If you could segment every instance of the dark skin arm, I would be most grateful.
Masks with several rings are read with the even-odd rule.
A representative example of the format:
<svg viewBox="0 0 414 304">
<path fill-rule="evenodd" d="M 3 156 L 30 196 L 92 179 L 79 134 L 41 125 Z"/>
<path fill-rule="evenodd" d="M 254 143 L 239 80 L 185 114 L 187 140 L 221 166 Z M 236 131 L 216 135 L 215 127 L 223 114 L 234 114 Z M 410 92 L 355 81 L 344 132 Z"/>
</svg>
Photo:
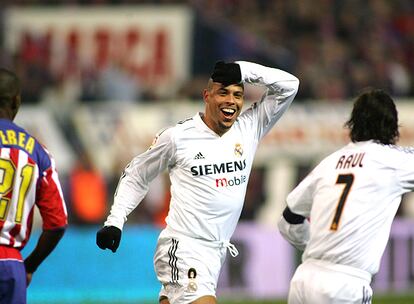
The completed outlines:
<svg viewBox="0 0 414 304">
<path fill-rule="evenodd" d="M 39 266 L 54 249 L 59 242 L 63 235 L 66 228 L 59 228 L 61 229 L 49 230 L 44 230 L 40 236 L 37 244 L 33 251 L 30 254 L 24 261 L 27 277 L 27 285 L 29 285 L 33 274 Z"/>
</svg>

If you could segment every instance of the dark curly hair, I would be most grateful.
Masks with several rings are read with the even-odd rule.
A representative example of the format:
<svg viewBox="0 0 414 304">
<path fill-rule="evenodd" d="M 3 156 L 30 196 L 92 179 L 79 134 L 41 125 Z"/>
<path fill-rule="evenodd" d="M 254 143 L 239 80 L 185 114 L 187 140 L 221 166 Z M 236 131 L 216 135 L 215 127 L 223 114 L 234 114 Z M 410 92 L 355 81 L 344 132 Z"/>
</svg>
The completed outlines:
<svg viewBox="0 0 414 304">
<path fill-rule="evenodd" d="M 395 144 L 399 136 L 398 113 L 394 102 L 390 95 L 379 89 L 369 89 L 358 96 L 355 101 L 350 119 L 344 125 L 350 129 L 350 137 L 353 142 L 372 140 L 385 144 Z"/>
<path fill-rule="evenodd" d="M 13 98 L 20 93 L 20 82 L 17 76 L 12 72 L 4 68 L 0 68 L 0 102 L 1 106 L 5 106 L 9 105 L 12 101 Z"/>
</svg>

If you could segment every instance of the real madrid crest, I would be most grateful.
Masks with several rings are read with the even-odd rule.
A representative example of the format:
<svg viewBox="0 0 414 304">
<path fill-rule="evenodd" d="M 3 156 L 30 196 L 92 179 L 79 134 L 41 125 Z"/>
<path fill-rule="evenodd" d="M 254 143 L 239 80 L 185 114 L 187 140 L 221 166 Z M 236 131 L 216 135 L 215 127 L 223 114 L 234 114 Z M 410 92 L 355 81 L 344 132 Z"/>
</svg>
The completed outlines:
<svg viewBox="0 0 414 304">
<path fill-rule="evenodd" d="M 236 157 L 241 157 L 243 154 L 243 149 L 241 145 L 242 144 L 237 143 L 235 144 L 234 153 Z"/>
</svg>

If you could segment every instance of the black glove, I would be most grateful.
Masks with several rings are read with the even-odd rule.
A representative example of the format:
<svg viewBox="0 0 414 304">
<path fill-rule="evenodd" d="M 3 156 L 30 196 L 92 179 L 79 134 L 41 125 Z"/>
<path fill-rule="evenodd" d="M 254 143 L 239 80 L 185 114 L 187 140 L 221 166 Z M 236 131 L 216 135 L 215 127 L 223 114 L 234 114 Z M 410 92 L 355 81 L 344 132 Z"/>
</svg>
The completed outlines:
<svg viewBox="0 0 414 304">
<path fill-rule="evenodd" d="M 226 86 L 233 84 L 240 84 L 242 80 L 242 77 L 240 68 L 239 64 L 235 63 L 226 63 L 223 61 L 218 61 L 215 65 L 213 73 L 212 72 L 211 78 L 214 82 L 218 82 L 221 83 Z"/>
<path fill-rule="evenodd" d="M 120 243 L 122 233 L 120 229 L 114 226 L 105 226 L 98 231 L 96 237 L 96 242 L 99 248 L 103 249 L 104 250 L 107 248 L 111 250 L 115 253 Z"/>
</svg>

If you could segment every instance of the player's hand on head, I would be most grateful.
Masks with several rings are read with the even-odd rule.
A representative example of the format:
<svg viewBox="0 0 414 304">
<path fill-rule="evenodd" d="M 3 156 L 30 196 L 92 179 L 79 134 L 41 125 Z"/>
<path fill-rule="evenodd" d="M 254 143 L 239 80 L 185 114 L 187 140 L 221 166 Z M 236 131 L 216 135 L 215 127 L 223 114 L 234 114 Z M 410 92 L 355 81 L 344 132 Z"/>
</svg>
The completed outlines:
<svg viewBox="0 0 414 304">
<path fill-rule="evenodd" d="M 214 82 L 218 82 L 223 84 L 227 86 L 227 85 L 241 83 L 242 79 L 241 70 L 239 64 L 235 63 L 226 63 L 223 61 L 218 61 L 215 65 L 211 78 Z"/>
<path fill-rule="evenodd" d="M 108 248 L 109 249 L 113 252 L 115 253 L 120 244 L 121 236 L 122 233 L 120 229 L 114 226 L 105 226 L 98 231 L 96 237 L 96 242 L 98 247 L 104 250 Z"/>
</svg>

